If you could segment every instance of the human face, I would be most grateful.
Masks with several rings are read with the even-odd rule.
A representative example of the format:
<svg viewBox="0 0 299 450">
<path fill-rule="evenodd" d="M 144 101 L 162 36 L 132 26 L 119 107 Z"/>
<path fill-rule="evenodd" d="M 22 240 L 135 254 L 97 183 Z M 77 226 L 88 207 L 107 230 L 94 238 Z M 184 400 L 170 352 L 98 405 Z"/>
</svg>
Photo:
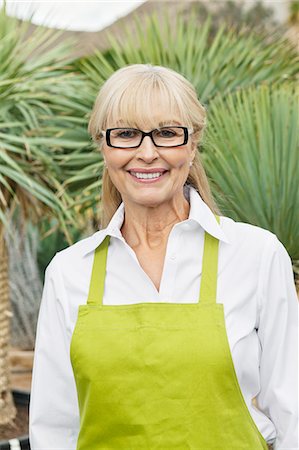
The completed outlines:
<svg viewBox="0 0 299 450">
<path fill-rule="evenodd" d="M 107 166 L 110 178 L 120 193 L 124 202 L 133 202 L 144 206 L 153 207 L 183 195 L 183 187 L 189 173 L 190 167 L 190 162 L 194 159 L 195 151 L 190 135 L 187 143 L 179 147 L 167 147 L 169 148 L 156 147 L 148 135 L 146 136 L 139 147 L 130 149 L 112 148 L 104 143 L 102 149 Z M 158 178 L 150 179 L 139 179 L 132 172 L 147 173 L 151 172 L 158 173 L 162 173 Z M 166 125 L 186 126 L 178 121 L 169 120 Z M 142 130 L 148 132 L 152 130 L 148 128 Z M 157 128 L 159 125 L 159 121 L 157 121 Z"/>
</svg>

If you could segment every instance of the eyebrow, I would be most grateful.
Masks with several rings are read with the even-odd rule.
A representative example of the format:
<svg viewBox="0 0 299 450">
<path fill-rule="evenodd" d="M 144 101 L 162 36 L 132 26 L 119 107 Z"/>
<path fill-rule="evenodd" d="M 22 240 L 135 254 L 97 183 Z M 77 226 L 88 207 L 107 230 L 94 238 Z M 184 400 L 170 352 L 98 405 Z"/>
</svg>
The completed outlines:
<svg viewBox="0 0 299 450">
<path fill-rule="evenodd" d="M 165 121 L 160 121 L 158 125 L 158 126 L 169 125 L 177 124 L 178 125 L 181 123 L 175 120 L 166 120 L 168 121 L 163 120 Z"/>
<path fill-rule="evenodd" d="M 181 125 L 181 122 L 176 120 L 162 120 L 164 121 L 160 121 L 157 126 L 159 127 L 175 125 Z M 119 125 L 120 126 L 125 124 L 125 121 L 122 119 L 121 119 L 117 121 L 117 125 Z"/>
</svg>

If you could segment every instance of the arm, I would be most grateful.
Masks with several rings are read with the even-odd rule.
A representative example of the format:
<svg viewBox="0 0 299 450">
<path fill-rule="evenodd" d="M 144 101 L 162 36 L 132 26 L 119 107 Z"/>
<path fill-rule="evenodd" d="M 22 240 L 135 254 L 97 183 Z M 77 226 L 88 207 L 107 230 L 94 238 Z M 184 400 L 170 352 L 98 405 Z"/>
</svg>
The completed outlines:
<svg viewBox="0 0 299 450">
<path fill-rule="evenodd" d="M 287 251 L 275 235 L 272 235 L 263 256 L 261 267 L 258 292 L 260 307 L 258 334 L 261 345 L 260 374 L 260 391 L 257 397 L 258 407 L 273 421 L 277 434 L 274 450 L 293 450 L 298 449 L 298 343 L 298 302 L 294 282 L 291 261 Z"/>
<path fill-rule="evenodd" d="M 63 305 L 67 298 L 61 276 L 57 267 L 57 254 L 46 268 L 44 286 L 38 321 L 34 357 L 31 392 L 29 423 L 31 450 L 75 450 L 79 428 L 79 414 L 76 388 L 69 356 L 70 330 L 70 323 L 67 310 Z"/>
</svg>

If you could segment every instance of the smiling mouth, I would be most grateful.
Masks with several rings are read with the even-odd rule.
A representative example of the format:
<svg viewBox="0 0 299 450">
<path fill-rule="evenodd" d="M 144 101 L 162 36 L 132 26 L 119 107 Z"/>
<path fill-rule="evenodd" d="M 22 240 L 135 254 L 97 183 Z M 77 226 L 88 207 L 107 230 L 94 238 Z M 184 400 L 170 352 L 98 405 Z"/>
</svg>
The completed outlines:
<svg viewBox="0 0 299 450">
<path fill-rule="evenodd" d="M 145 172 L 146 173 L 131 172 L 130 170 L 130 174 L 138 178 L 139 179 L 148 179 L 157 178 L 161 176 L 167 172 L 153 172 L 149 173 Z"/>
<path fill-rule="evenodd" d="M 165 176 L 169 171 L 160 172 L 146 173 L 140 173 L 127 171 L 135 181 L 143 183 L 152 183 L 159 180 Z"/>
</svg>

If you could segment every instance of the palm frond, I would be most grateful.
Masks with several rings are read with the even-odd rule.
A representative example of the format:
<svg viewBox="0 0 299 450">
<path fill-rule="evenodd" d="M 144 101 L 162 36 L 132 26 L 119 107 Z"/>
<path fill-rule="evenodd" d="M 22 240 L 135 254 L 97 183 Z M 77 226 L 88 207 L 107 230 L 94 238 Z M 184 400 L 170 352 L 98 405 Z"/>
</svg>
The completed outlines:
<svg viewBox="0 0 299 450">
<path fill-rule="evenodd" d="M 299 218 L 298 214 L 299 206 L 298 183 L 299 175 L 298 154 L 298 93 L 294 85 L 286 84 L 278 88 L 263 86 L 242 90 L 224 97 L 220 95 L 211 102 L 208 113 L 209 123 L 203 149 L 204 162 L 215 187 L 215 193 L 225 213 L 236 219 L 262 227 L 274 232 L 283 243 L 294 260 L 299 259 Z"/>
<path fill-rule="evenodd" d="M 95 93 L 107 78 L 115 70 L 126 65 L 138 63 L 149 63 L 157 65 L 164 65 L 178 71 L 188 78 L 195 86 L 201 101 L 205 103 L 211 101 L 219 92 L 228 93 L 240 88 L 264 83 L 278 84 L 286 80 L 294 80 L 299 68 L 298 55 L 288 40 L 282 36 L 279 30 L 270 34 L 262 33 L 239 31 L 229 28 L 224 25 L 218 29 L 216 35 L 211 35 L 211 19 L 209 18 L 201 25 L 193 9 L 187 21 L 183 15 L 178 14 L 174 20 L 165 8 L 162 19 L 154 13 L 148 16 L 141 27 L 139 15 L 135 16 L 134 26 L 126 29 L 124 37 L 120 38 L 108 34 L 110 49 L 105 55 L 97 51 L 92 55 L 82 59 L 78 63 L 78 67 L 90 79 Z"/>
<path fill-rule="evenodd" d="M 0 204 L 1 213 L 0 220 L 4 223 L 7 208 L 15 202 L 23 208 L 24 215 L 36 220 L 42 215 L 54 213 L 61 221 L 62 226 L 66 231 L 68 223 L 76 223 L 72 206 L 73 200 L 65 191 L 62 185 L 64 178 L 60 159 L 55 157 L 85 146 L 90 142 L 86 130 L 86 115 L 91 107 L 81 94 L 85 87 L 85 76 L 75 72 L 70 63 L 70 50 L 74 42 L 57 43 L 61 32 L 39 28 L 30 34 L 27 24 L 6 16 L 3 9 L 0 13 L 0 162 L 1 197 Z"/>
</svg>

